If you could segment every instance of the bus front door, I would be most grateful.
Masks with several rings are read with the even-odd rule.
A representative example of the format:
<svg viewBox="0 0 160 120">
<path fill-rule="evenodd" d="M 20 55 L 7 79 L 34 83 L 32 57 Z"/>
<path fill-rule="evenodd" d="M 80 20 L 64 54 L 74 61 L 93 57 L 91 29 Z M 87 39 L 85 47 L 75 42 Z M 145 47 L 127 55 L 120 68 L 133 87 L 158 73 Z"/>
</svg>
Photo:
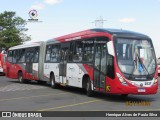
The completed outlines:
<svg viewBox="0 0 160 120">
<path fill-rule="evenodd" d="M 59 76 L 60 78 L 59 79 L 61 84 L 66 85 L 67 83 L 66 75 L 67 71 L 67 64 L 68 56 L 69 48 L 69 44 L 63 44 L 63 46 L 61 46 L 60 55 L 59 71 Z"/>
<path fill-rule="evenodd" d="M 96 49 L 95 51 L 95 55 L 94 70 L 94 87 L 99 89 L 100 90 L 105 91 L 106 87 L 106 73 L 107 69 L 106 64 L 107 59 L 106 54 L 107 56 L 106 44 L 101 45 L 97 44 L 95 48 Z"/>
</svg>

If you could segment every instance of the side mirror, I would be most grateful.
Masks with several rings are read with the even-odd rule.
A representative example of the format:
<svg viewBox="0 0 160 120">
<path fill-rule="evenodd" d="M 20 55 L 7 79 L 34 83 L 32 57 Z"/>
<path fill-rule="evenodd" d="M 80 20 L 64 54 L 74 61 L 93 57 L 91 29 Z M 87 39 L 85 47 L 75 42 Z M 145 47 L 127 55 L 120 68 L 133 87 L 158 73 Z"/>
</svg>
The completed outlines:
<svg viewBox="0 0 160 120">
<path fill-rule="evenodd" d="M 110 55 L 115 56 L 115 54 L 114 50 L 113 41 L 109 41 L 107 44 L 108 52 Z"/>
</svg>

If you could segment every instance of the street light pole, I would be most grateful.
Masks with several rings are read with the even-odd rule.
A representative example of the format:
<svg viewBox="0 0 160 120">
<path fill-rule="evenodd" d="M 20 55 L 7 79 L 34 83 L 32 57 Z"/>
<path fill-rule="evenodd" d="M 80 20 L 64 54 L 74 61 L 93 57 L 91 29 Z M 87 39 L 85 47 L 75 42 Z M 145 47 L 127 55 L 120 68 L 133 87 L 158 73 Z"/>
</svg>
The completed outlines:
<svg viewBox="0 0 160 120">
<path fill-rule="evenodd" d="M 104 20 L 102 16 L 101 16 L 93 22 L 91 23 L 95 23 L 95 27 L 103 28 L 103 25 L 105 21 L 106 21 L 108 20 Z"/>
</svg>

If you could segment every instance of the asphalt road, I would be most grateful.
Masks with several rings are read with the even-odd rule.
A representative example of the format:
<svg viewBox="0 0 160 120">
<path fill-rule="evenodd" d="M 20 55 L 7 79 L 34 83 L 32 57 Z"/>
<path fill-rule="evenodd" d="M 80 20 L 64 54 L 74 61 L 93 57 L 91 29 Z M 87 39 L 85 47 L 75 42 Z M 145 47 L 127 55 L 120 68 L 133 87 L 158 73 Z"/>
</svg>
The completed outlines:
<svg viewBox="0 0 160 120">
<path fill-rule="evenodd" d="M 39 84 L 36 82 L 31 82 L 27 84 L 21 84 L 16 80 L 7 78 L 4 76 L 0 76 L 0 111 L 138 111 L 153 111 L 157 110 L 160 111 L 160 89 L 159 89 L 157 94 L 155 95 L 129 95 L 126 99 L 122 98 L 118 95 L 108 95 L 99 93 L 95 93 L 95 97 L 87 97 L 85 93 L 82 89 L 61 87 L 58 89 L 53 89 L 47 84 L 45 85 Z M 145 104 L 141 104 L 141 102 L 145 102 Z"/>
</svg>

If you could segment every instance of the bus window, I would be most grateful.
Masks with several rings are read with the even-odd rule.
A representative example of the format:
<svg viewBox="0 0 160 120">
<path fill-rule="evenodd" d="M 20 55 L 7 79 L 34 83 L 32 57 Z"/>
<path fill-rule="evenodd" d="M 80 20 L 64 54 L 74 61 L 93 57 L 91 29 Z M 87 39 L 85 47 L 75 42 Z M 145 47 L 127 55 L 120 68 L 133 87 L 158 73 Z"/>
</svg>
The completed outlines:
<svg viewBox="0 0 160 120">
<path fill-rule="evenodd" d="M 29 55 L 30 61 L 31 62 L 33 63 L 34 59 L 33 61 L 34 57 L 34 50 L 32 51 L 30 51 L 30 57 Z"/>
<path fill-rule="evenodd" d="M 82 53 L 83 48 L 83 44 L 82 41 L 78 41 L 75 43 L 75 47 L 73 53 L 74 51 L 73 56 L 73 60 L 74 62 L 78 62 L 82 61 L 83 51 Z"/>
<path fill-rule="evenodd" d="M 85 40 L 87 41 L 83 41 L 84 45 L 84 59 L 83 60 L 88 62 L 92 62 L 93 60 L 94 48 L 94 44 L 93 40 Z"/>
<path fill-rule="evenodd" d="M 8 57 L 7 58 L 8 62 L 12 63 L 12 51 L 8 51 L 8 56 L 7 54 Z"/>
<path fill-rule="evenodd" d="M 101 46 L 96 46 L 95 57 L 95 65 L 96 69 L 100 70 L 98 69 L 100 69 L 100 64 L 101 50 Z"/>
<path fill-rule="evenodd" d="M 27 48 L 25 54 L 25 58 L 27 63 L 31 62 L 32 64 L 34 61 L 35 54 L 34 51 L 35 53 L 35 48 Z"/>
<path fill-rule="evenodd" d="M 113 79 L 114 79 L 115 75 L 114 70 L 114 57 L 113 56 L 108 54 L 107 57 L 107 76 Z"/>
<path fill-rule="evenodd" d="M 51 51 L 51 56 L 50 54 L 51 60 L 51 62 L 58 62 L 59 60 L 59 46 L 57 45 L 53 45 Z"/>
<path fill-rule="evenodd" d="M 27 51 L 26 50 L 25 56 L 26 62 L 30 62 L 29 61 L 30 57 L 29 59 L 30 53 Z"/>
<path fill-rule="evenodd" d="M 102 45 L 101 50 L 102 48 L 101 52 L 102 50 L 101 57 L 101 70 L 105 75 L 107 71 L 106 64 L 107 59 L 106 54 L 107 56 L 106 44 L 104 45 Z"/>
<path fill-rule="evenodd" d="M 45 61 L 48 62 L 50 62 L 51 48 L 51 45 L 49 45 L 48 47 L 47 45 L 46 53 L 46 57 Z"/>
<path fill-rule="evenodd" d="M 17 58 L 17 62 L 20 63 L 26 62 L 25 61 L 25 49 L 21 49 L 17 51 L 20 51 L 18 52 L 19 54 Z"/>
<path fill-rule="evenodd" d="M 74 45 L 74 42 L 71 42 L 70 45 L 69 57 L 69 61 L 72 62 L 73 60 L 74 47 L 75 43 Z"/>
<path fill-rule="evenodd" d="M 15 50 L 14 49 L 13 54 L 12 62 L 15 63 L 17 62 L 17 56 L 18 52 L 19 51 Z"/>
<path fill-rule="evenodd" d="M 34 56 L 33 61 L 34 63 L 38 63 L 39 55 L 39 49 L 40 48 L 36 47 L 34 52 Z"/>
</svg>

